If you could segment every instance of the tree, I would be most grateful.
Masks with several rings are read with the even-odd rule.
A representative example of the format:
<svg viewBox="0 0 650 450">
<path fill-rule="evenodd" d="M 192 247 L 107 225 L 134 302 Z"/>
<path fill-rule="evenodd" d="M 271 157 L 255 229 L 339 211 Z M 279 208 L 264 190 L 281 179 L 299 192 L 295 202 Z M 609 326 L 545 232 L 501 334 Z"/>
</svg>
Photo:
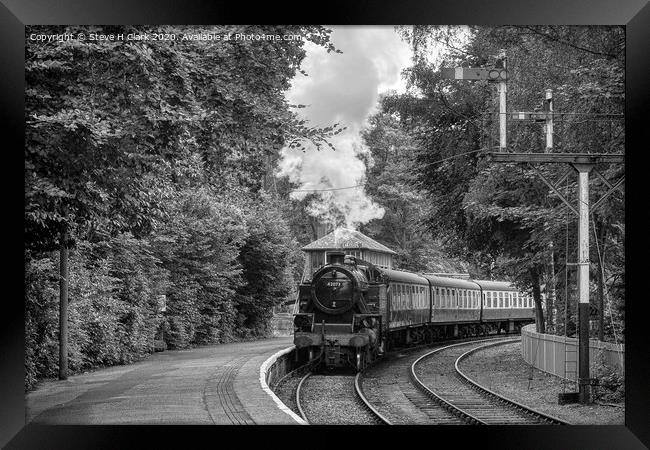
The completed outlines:
<svg viewBox="0 0 650 450">
<path fill-rule="evenodd" d="M 175 34 L 180 40 L 151 42 L 72 40 L 50 43 L 26 40 L 25 242 L 28 265 L 57 248 L 61 254 L 60 375 L 63 379 L 67 368 L 65 343 L 68 279 L 76 279 L 76 272 L 66 276 L 68 253 L 72 248 L 71 270 L 80 271 L 95 264 L 119 264 L 112 273 L 124 284 L 116 298 L 123 310 L 118 315 L 124 330 L 148 330 L 131 335 L 138 339 L 157 327 L 162 318 L 155 315 L 154 298 L 167 292 L 170 299 L 169 318 L 162 326 L 175 329 L 170 335 L 174 344 L 182 345 L 231 339 L 236 307 L 227 297 L 234 294 L 240 282 L 236 260 L 245 235 L 233 238 L 232 234 L 246 229 L 246 217 L 239 217 L 238 206 L 260 197 L 266 158 L 285 145 L 300 146 L 306 139 L 320 146 L 340 130 L 336 125 L 316 129 L 299 120 L 283 94 L 305 55 L 304 42 L 309 41 L 336 52 L 329 40 L 329 30 L 318 26 L 272 27 L 224 27 L 47 26 L 30 28 L 26 33 L 91 33 L 116 34 L 165 32 Z M 229 33 L 295 34 L 301 37 L 293 40 L 231 41 L 215 46 L 213 42 L 180 39 L 184 34 Z M 122 235 L 123 252 L 106 250 L 101 256 L 94 251 L 86 258 L 87 244 L 111 246 Z M 154 288 L 140 279 L 145 272 L 162 277 Z M 152 259 L 134 258 L 135 252 L 153 248 Z M 128 359 L 142 351 L 140 339 L 130 347 Z M 42 270 L 32 270 L 38 285 L 44 280 Z M 33 314 L 46 314 L 46 310 L 36 307 Z M 100 307 L 94 303 L 86 304 L 93 311 Z M 229 222 L 222 216 L 229 213 L 234 222 Z M 223 229 L 210 229 L 223 221 Z"/>
<path fill-rule="evenodd" d="M 508 110 L 529 111 L 541 102 L 545 88 L 553 89 L 555 110 L 569 113 L 555 124 L 555 152 L 621 152 L 624 133 L 622 121 L 596 122 L 594 114 L 618 114 L 622 112 L 624 35 L 621 27 L 473 27 L 466 30 L 466 39 L 458 39 L 460 28 L 427 26 L 401 30 L 402 34 L 411 44 L 415 52 L 414 64 L 407 72 L 413 94 L 389 97 L 382 102 L 384 111 L 396 114 L 402 126 L 418 143 L 416 176 L 418 185 L 431 196 L 430 202 L 435 205 L 427 216 L 430 230 L 449 237 L 446 241 L 454 250 L 479 264 L 488 276 L 497 272 L 517 280 L 521 286 L 532 290 L 536 303 L 539 327 L 543 327 L 541 289 L 553 280 L 560 286 L 564 279 L 550 275 L 546 280 L 548 258 L 542 258 L 551 244 L 564 241 L 565 221 L 563 205 L 544 185 L 531 168 L 518 166 L 487 166 L 478 155 L 494 147 L 497 126 L 495 97 L 491 85 L 486 81 L 466 82 L 441 79 L 439 67 L 490 66 L 502 48 L 506 50 L 508 61 Z M 510 122 L 508 149 L 520 152 L 543 151 L 544 136 L 538 123 L 516 124 Z M 602 217 L 615 213 L 614 222 L 621 223 L 623 210 L 617 197 L 595 216 L 596 228 L 602 227 Z M 555 245 L 556 256 L 567 261 L 572 250 Z M 428 52 L 435 43 L 441 51 L 432 63 Z M 616 176 L 619 169 L 599 167 L 608 177 Z M 558 177 L 553 168 L 546 167 L 539 170 L 548 177 Z"/>
</svg>

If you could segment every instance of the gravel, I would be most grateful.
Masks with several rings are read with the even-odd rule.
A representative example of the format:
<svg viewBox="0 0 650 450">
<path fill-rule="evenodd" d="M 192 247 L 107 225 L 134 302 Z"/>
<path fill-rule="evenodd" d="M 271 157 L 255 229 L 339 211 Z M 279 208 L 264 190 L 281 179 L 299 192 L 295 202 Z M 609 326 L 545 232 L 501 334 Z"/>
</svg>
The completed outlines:
<svg viewBox="0 0 650 450">
<path fill-rule="evenodd" d="M 493 347 L 474 353 L 460 363 L 460 368 L 465 374 L 480 384 L 504 396 L 540 411 L 576 425 L 624 425 L 624 403 L 593 404 L 589 405 L 576 404 L 558 405 L 558 393 L 575 391 L 575 385 L 555 376 L 536 369 L 524 362 L 521 356 L 521 345 L 519 341 L 511 344 Z"/>
<path fill-rule="evenodd" d="M 296 389 L 302 377 L 303 376 L 289 376 L 282 380 L 278 385 L 273 388 L 273 391 L 278 398 L 289 408 L 300 417 L 300 413 L 297 407 L 296 400 Z"/>
<path fill-rule="evenodd" d="M 328 425 L 344 425 L 348 424 L 369 425 L 377 425 L 370 413 L 361 406 L 354 393 L 354 376 L 348 375 L 311 375 L 303 384 L 301 391 L 301 405 L 311 424 Z"/>
</svg>

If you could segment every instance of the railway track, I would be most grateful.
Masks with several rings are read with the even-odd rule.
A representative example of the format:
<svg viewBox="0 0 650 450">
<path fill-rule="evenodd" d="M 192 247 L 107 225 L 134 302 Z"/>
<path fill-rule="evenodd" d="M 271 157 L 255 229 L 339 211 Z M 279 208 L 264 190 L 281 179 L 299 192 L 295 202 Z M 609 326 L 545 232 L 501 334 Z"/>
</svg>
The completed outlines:
<svg viewBox="0 0 650 450">
<path fill-rule="evenodd" d="M 505 339 L 476 346 L 480 341 L 447 345 L 428 352 L 416 359 L 411 365 L 409 375 L 414 385 L 433 402 L 467 423 L 491 425 L 518 424 L 534 425 L 551 424 L 565 424 L 565 422 L 503 397 L 471 380 L 459 368 L 459 362 L 475 352 L 490 346 L 512 343 L 516 339 Z"/>
<path fill-rule="evenodd" d="M 360 379 L 359 383 L 366 387 L 366 396 L 369 403 L 392 424 L 407 425 L 427 425 L 431 424 L 460 425 L 467 424 L 464 420 L 438 403 L 434 402 L 411 382 L 408 374 L 414 361 L 424 354 L 431 351 L 432 344 L 421 347 L 404 349 L 390 354 L 386 358 L 364 372 Z M 433 344 L 437 349 L 447 343 Z M 474 341 L 478 338 L 471 338 L 470 341 Z"/>
<path fill-rule="evenodd" d="M 296 389 L 296 403 L 300 414 L 305 421 L 310 424 L 356 424 L 367 425 L 390 424 L 365 398 L 359 380 L 359 375 L 328 375 L 316 374 L 309 372 L 301 379 Z"/>
</svg>

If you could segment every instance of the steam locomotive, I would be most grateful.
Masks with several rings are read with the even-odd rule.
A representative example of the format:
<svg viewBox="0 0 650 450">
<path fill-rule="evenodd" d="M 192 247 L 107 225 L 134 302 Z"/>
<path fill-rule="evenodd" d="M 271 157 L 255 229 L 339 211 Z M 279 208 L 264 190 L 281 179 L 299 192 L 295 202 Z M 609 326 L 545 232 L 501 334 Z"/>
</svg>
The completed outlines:
<svg viewBox="0 0 650 450">
<path fill-rule="evenodd" d="M 326 368 L 351 367 L 361 370 L 388 350 L 397 346 L 417 345 L 447 338 L 485 335 L 496 332 L 517 332 L 525 324 L 534 322 L 533 298 L 521 293 L 507 282 L 467 280 L 386 269 L 342 252 L 329 252 L 327 263 L 314 273 L 310 282 L 300 283 L 297 301 L 297 312 L 294 317 L 294 341 L 299 359 L 312 359 L 319 354 Z"/>
</svg>

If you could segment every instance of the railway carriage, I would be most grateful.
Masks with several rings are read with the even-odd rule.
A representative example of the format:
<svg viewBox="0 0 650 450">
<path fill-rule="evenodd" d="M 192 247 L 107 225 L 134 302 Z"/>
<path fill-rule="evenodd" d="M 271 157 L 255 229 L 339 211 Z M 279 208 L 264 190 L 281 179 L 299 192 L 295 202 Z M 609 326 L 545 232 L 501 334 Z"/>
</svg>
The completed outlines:
<svg viewBox="0 0 650 450">
<path fill-rule="evenodd" d="M 294 341 L 299 358 L 312 359 L 318 351 L 327 367 L 353 366 L 360 370 L 388 349 L 396 346 L 431 342 L 449 337 L 460 337 L 504 331 L 517 332 L 523 323 L 531 323 L 534 319 L 532 299 L 505 282 L 466 280 L 419 274 L 380 267 L 342 252 L 328 252 L 328 262 L 316 270 L 311 278 L 300 285 L 294 324 Z"/>
</svg>

